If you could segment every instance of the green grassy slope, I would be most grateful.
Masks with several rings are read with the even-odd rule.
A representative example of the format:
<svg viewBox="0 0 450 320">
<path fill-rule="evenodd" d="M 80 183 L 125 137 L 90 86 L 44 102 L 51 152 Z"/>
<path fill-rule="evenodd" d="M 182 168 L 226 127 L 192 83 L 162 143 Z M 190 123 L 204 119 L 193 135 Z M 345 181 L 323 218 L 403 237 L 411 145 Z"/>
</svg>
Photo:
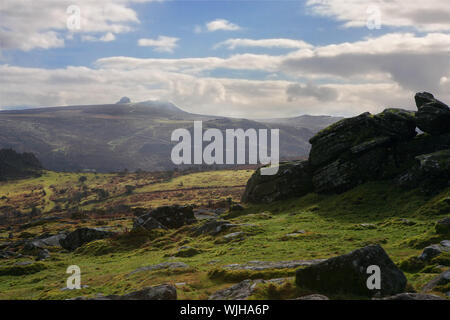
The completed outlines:
<svg viewBox="0 0 450 320">
<path fill-rule="evenodd" d="M 126 232 L 112 239 L 96 241 L 85 245 L 73 253 L 54 249 L 51 258 L 37 265 L 21 267 L 13 265 L 19 261 L 29 261 L 30 257 L 0 260 L 0 275 L 5 269 L 9 275 L 0 276 L 0 299 L 64 299 L 82 295 L 93 296 L 97 294 L 125 293 L 150 285 L 165 283 L 177 283 L 179 298 L 192 299 L 205 299 L 213 292 L 245 279 L 291 277 L 295 270 L 239 271 L 225 270 L 222 266 L 234 263 L 244 263 L 255 260 L 270 261 L 301 260 L 332 257 L 369 244 L 377 243 L 382 245 L 393 260 L 403 268 L 409 282 L 409 290 L 418 290 L 441 270 L 436 265 L 450 265 L 449 256 L 442 256 L 439 260 L 412 272 L 406 262 L 410 257 L 419 255 L 426 245 L 438 242 L 444 238 L 434 233 L 434 222 L 450 212 L 450 189 L 443 190 L 440 194 L 431 197 L 423 194 L 418 190 L 404 191 L 387 182 L 375 182 L 365 184 L 340 195 L 324 195 L 310 194 L 301 198 L 264 205 L 252 205 L 240 212 L 225 213 L 223 217 L 234 223 L 244 225 L 216 236 L 194 236 L 190 231 L 191 225 L 178 230 L 132 233 Z M 135 196 L 156 190 L 176 188 L 207 187 L 237 185 L 246 180 L 251 172 L 244 170 L 238 171 L 196 173 L 145 186 L 136 190 Z M 292 279 L 282 286 L 262 285 L 252 298 L 293 298 L 305 292 L 300 288 L 296 288 Z M 100 219 L 87 216 L 82 220 L 76 220 L 77 225 L 67 224 L 68 219 L 29 228 L 25 231 L 32 234 L 41 234 L 43 229 L 52 232 L 84 226 L 94 226 L 99 223 Z M 66 268 L 73 264 L 80 266 L 82 273 L 82 284 L 90 286 L 79 291 L 62 291 L 67 277 Z M 129 274 L 139 267 L 174 261 L 186 262 L 191 268 L 180 270 L 145 271 Z M 131 225 L 131 216 L 104 218 L 103 224 L 121 232 Z M 199 254 L 189 258 L 175 257 L 176 252 L 185 245 L 199 249 Z M 245 232 L 243 240 L 227 241 L 224 235 L 235 231 Z M 0 233 L 0 241 L 6 241 L 7 231 Z M 77 180 L 75 176 L 67 175 L 62 181 Z M 178 198 L 169 197 L 166 201 L 180 203 Z M 297 236 L 287 236 L 299 230 L 305 231 Z M 24 186 L 28 181 L 16 182 L 18 188 Z M 48 179 L 54 182 L 54 173 L 49 173 Z M 89 177 L 87 184 L 96 180 Z M 18 276 L 14 274 L 28 273 L 32 274 Z M 107 180 L 115 177 L 100 176 Z"/>
</svg>

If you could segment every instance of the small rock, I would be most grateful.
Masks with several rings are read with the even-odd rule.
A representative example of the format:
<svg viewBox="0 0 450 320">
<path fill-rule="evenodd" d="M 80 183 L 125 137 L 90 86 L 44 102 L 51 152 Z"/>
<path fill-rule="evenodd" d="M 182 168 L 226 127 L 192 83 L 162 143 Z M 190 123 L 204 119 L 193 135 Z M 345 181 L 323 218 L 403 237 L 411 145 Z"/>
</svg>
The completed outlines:
<svg viewBox="0 0 450 320">
<path fill-rule="evenodd" d="M 441 254 L 442 252 L 449 251 L 450 249 L 442 246 L 438 244 L 434 244 L 425 248 L 419 258 L 420 259 L 424 261 L 428 261 L 437 256 Z"/>
<path fill-rule="evenodd" d="M 46 249 L 41 249 L 38 253 L 36 259 L 37 261 L 41 261 L 46 259 L 49 258 L 50 258 L 50 254 L 48 250 Z"/>
<path fill-rule="evenodd" d="M 208 221 L 201 226 L 197 227 L 192 230 L 194 235 L 196 236 L 205 235 L 210 235 L 214 236 L 224 231 L 236 226 L 228 221 L 222 220 L 210 220 L 212 221 Z"/>
<path fill-rule="evenodd" d="M 117 295 L 112 295 L 91 299 L 94 300 L 177 300 L 177 294 L 176 287 L 172 285 L 167 284 L 163 284 L 158 286 L 148 287 L 141 290 L 129 293 L 121 296 Z"/>
<path fill-rule="evenodd" d="M 68 234 L 66 238 L 60 240 L 60 243 L 63 248 L 72 251 L 76 249 L 86 243 L 97 240 L 102 239 L 109 238 L 115 234 L 112 232 L 106 231 L 99 229 L 84 228 L 80 228 Z"/>
<path fill-rule="evenodd" d="M 440 242 L 440 245 L 447 248 L 450 248 L 450 240 L 444 240 Z"/>
<path fill-rule="evenodd" d="M 258 283 L 262 283 L 262 280 L 246 280 L 234 285 L 229 288 L 217 291 L 209 297 L 209 300 L 244 300 L 253 294 L 255 288 Z"/>
<path fill-rule="evenodd" d="M 228 234 L 223 237 L 225 241 L 242 240 L 244 238 L 245 234 L 244 232 L 236 232 Z"/>
</svg>

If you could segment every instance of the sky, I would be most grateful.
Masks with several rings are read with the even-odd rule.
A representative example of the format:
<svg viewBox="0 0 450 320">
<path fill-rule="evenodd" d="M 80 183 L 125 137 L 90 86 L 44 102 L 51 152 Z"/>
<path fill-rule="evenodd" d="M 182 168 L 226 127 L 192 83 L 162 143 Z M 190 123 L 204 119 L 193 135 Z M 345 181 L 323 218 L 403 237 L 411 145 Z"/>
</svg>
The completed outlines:
<svg viewBox="0 0 450 320">
<path fill-rule="evenodd" d="M 427 90 L 444 102 L 450 103 L 450 6 L 448 0 L 277 0 L 172 0 L 0 0 L 0 109 L 24 106 L 59 106 L 115 103 L 124 95 L 133 101 L 158 100 L 173 102 L 187 112 L 213 115 L 251 118 L 273 118 L 297 116 L 302 114 L 321 115 L 354 116 L 366 111 L 377 113 L 390 106 L 415 110 L 414 93 Z"/>
</svg>

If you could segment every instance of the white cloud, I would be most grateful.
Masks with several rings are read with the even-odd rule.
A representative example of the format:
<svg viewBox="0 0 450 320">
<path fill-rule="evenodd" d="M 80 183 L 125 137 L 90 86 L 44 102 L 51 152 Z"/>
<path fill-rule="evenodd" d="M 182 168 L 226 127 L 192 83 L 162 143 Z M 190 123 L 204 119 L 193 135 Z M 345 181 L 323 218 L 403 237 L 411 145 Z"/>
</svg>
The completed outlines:
<svg viewBox="0 0 450 320">
<path fill-rule="evenodd" d="M 217 19 L 206 23 L 206 29 L 210 32 L 212 32 L 221 30 L 226 31 L 234 31 L 239 30 L 242 28 L 241 27 L 225 19 Z"/>
<path fill-rule="evenodd" d="M 154 47 L 154 50 L 160 52 L 165 52 L 172 53 L 177 46 L 177 41 L 178 43 L 179 38 L 163 36 L 160 36 L 156 39 L 149 39 L 143 38 L 138 40 L 138 44 L 139 46 L 150 47 Z"/>
<path fill-rule="evenodd" d="M 388 34 L 383 36 L 350 43 L 344 43 L 302 50 L 286 55 L 281 64 L 280 68 L 285 72 L 292 75 L 307 75 L 311 77 L 334 77 L 346 82 L 368 80 L 368 77 L 385 81 L 394 81 L 403 87 L 412 90 L 437 90 L 440 85 L 440 79 L 450 73 L 450 61 L 449 57 L 450 45 L 450 34 L 429 34 L 422 37 L 411 34 Z"/>
<path fill-rule="evenodd" d="M 256 40 L 252 39 L 241 39 L 237 38 L 235 39 L 229 39 L 219 43 L 214 46 L 214 48 L 225 47 L 230 50 L 233 50 L 239 47 L 250 47 L 273 48 L 301 49 L 306 48 L 312 48 L 313 46 L 301 40 L 285 39 L 282 38 L 278 39 L 260 39 Z"/>
<path fill-rule="evenodd" d="M 82 35 L 81 38 L 82 41 L 95 42 L 110 42 L 115 40 L 116 38 L 114 34 L 110 32 L 109 32 L 104 35 L 100 37 L 96 37 L 91 35 Z"/>
<path fill-rule="evenodd" d="M 74 1 L 70 0 L 42 0 L 38 1 L 30 0 L 2 0 L 0 7 L 0 50 L 17 49 L 27 51 L 37 48 L 48 49 L 64 46 L 64 38 L 71 39 L 73 33 L 83 35 L 89 41 L 112 41 L 115 34 L 130 32 L 139 22 L 136 12 L 129 7 L 133 3 L 155 1 L 153 0 L 113 0 L 107 1 L 81 0 Z M 67 26 L 67 20 L 74 16 L 75 12 L 67 12 L 68 7 L 75 4 L 80 10 L 80 29 L 69 30 Z M 92 34 L 105 33 L 104 38 L 97 38 Z"/>
<path fill-rule="evenodd" d="M 367 10 L 370 6 L 378 8 L 381 15 L 381 26 L 412 28 L 421 31 L 433 32 L 444 31 L 450 31 L 450 8 L 448 0 L 428 0 L 425 2 L 422 0 L 373 0 L 369 1 L 353 0 L 308 0 L 306 4 L 314 14 L 328 17 L 332 17 L 339 21 L 343 22 L 345 27 L 366 27 L 368 18 L 374 13 Z"/>
</svg>

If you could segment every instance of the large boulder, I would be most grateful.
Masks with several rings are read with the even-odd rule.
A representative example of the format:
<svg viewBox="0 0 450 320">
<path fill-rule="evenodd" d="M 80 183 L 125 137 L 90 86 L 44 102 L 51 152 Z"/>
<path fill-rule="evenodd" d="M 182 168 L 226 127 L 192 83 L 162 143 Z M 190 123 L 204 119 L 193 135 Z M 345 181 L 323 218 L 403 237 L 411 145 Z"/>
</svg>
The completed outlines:
<svg viewBox="0 0 450 320">
<path fill-rule="evenodd" d="M 375 115 L 364 113 L 359 116 L 342 120 L 323 130 L 310 140 L 312 147 L 309 160 L 313 173 L 312 181 L 316 192 L 343 192 L 367 181 L 393 177 L 401 169 L 394 152 L 396 146 L 401 143 L 412 140 L 416 134 L 415 130 L 416 126 L 414 113 L 403 109 L 386 109 L 382 113 Z"/>
<path fill-rule="evenodd" d="M 96 240 L 108 238 L 114 235 L 114 232 L 105 231 L 100 229 L 90 228 L 80 228 L 70 233 L 63 239 L 59 241 L 61 246 L 65 249 L 72 251 L 83 245 L 83 244 L 91 242 Z"/>
<path fill-rule="evenodd" d="M 373 296 L 376 294 L 383 296 L 396 294 L 404 291 L 407 281 L 405 276 L 392 261 L 380 245 L 373 245 L 359 249 L 347 254 L 329 259 L 319 263 L 297 270 L 296 275 L 296 284 L 302 288 L 306 288 L 321 293 L 340 293 L 349 294 L 357 296 Z M 378 290 L 370 290 L 367 286 L 367 280 L 370 275 L 367 272 L 368 267 L 374 265 L 379 266 L 381 273 L 381 288 Z"/>
<path fill-rule="evenodd" d="M 425 92 L 417 93 L 415 97 L 416 103 L 418 110 L 416 114 L 417 122 L 417 126 L 423 131 L 429 133 L 433 135 L 437 135 L 450 132 L 450 109 L 447 105 L 440 101 L 434 98 L 432 94 Z"/>
<path fill-rule="evenodd" d="M 134 229 L 142 227 L 149 230 L 157 228 L 168 229 L 174 229 L 179 228 L 185 225 L 193 224 L 197 221 L 194 215 L 193 207 L 189 206 L 184 206 L 174 205 L 172 206 L 164 206 L 157 208 L 146 214 L 142 215 L 135 219 L 134 224 Z"/>
<path fill-rule="evenodd" d="M 357 154 L 373 148 L 378 145 L 394 141 L 408 140 L 412 138 L 416 135 L 415 129 L 416 125 L 414 113 L 403 109 L 387 109 L 375 116 L 367 112 L 355 117 L 344 119 L 336 123 L 321 131 L 309 140 L 312 146 L 309 159 L 311 166 L 315 169 L 332 162 L 341 156 L 343 152 L 349 152 L 353 147 L 353 152 Z"/>
<path fill-rule="evenodd" d="M 248 181 L 245 191 L 242 197 L 242 202 L 259 203 L 270 203 L 279 200 L 295 197 L 299 197 L 312 191 L 312 187 L 311 174 L 308 161 L 304 161 L 281 162 L 277 174 L 272 176 L 268 175 L 261 175 L 261 169 L 257 170 Z"/>
</svg>

